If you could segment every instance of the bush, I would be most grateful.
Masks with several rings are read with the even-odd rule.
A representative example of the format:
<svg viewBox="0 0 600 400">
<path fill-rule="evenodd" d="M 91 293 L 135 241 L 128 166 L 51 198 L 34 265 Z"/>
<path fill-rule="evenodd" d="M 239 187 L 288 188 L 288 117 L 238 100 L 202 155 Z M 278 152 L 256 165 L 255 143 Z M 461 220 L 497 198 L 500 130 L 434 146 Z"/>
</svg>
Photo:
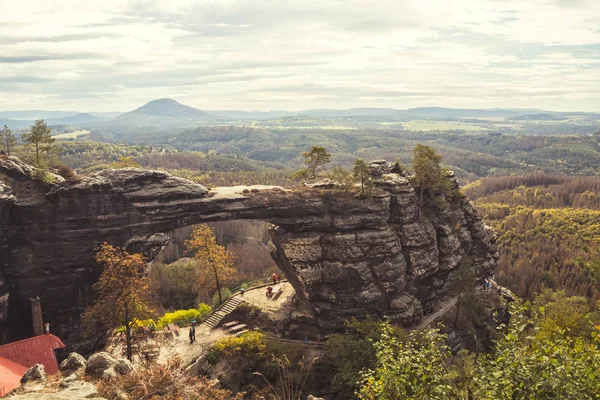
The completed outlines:
<svg viewBox="0 0 600 400">
<path fill-rule="evenodd" d="M 205 319 L 212 312 L 212 308 L 208 304 L 201 303 L 198 308 L 194 309 L 182 310 L 178 310 L 171 312 L 165 313 L 157 322 L 158 327 L 162 328 L 171 324 L 176 324 L 181 322 L 185 322 L 193 320 L 201 321 Z"/>
<path fill-rule="evenodd" d="M 193 307 L 196 303 L 198 295 L 198 282 L 200 279 L 200 269 L 196 262 L 192 261 L 187 263 L 175 263 L 168 265 L 156 262 L 152 266 L 149 276 L 156 288 L 156 298 L 165 309 L 185 309 Z"/>
<path fill-rule="evenodd" d="M 48 184 L 54 183 L 54 178 L 46 169 L 37 168 L 33 174 L 34 179 L 41 181 Z"/>
<path fill-rule="evenodd" d="M 59 165 L 56 170 L 57 174 L 64 178 L 68 180 L 75 177 L 76 175 L 75 171 L 71 168 L 69 166 L 63 165 Z"/>
<path fill-rule="evenodd" d="M 223 358 L 229 358 L 238 356 L 243 357 L 252 357 L 253 359 L 264 358 L 266 355 L 266 337 L 263 333 L 252 331 L 251 332 L 247 332 L 238 337 L 230 337 L 222 339 L 214 344 L 208 351 L 206 355 L 206 359 L 209 363 L 214 364 Z"/>
<path fill-rule="evenodd" d="M 230 289 L 226 288 L 222 288 L 221 291 L 222 303 L 219 302 L 219 295 L 217 291 L 213 296 L 212 302 L 213 308 L 216 308 L 226 301 L 231 297 L 231 293 Z"/>
<path fill-rule="evenodd" d="M 169 360 L 166 365 L 160 364 L 153 364 L 150 368 L 137 370 L 127 375 L 119 376 L 112 380 L 101 381 L 98 386 L 98 391 L 101 396 L 110 400 L 124 397 L 134 399 L 155 399 L 176 400 L 180 399 L 197 400 L 242 400 L 243 393 L 234 396 L 230 391 L 216 388 L 213 382 L 206 378 L 195 377 L 185 372 L 185 366 L 179 358 Z"/>
</svg>

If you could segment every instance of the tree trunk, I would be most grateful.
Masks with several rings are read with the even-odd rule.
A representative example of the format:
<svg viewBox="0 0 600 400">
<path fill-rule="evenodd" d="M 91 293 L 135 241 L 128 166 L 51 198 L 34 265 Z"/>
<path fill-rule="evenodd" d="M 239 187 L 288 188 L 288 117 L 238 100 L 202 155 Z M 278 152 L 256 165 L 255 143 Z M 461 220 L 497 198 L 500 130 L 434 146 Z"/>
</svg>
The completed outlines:
<svg viewBox="0 0 600 400">
<path fill-rule="evenodd" d="M 460 310 L 460 306 L 462 290 L 462 282 L 460 282 L 461 286 L 460 291 L 459 289 L 458 297 L 456 305 L 456 311 L 454 323 L 454 329 L 456 329 L 457 328 Z"/>
<path fill-rule="evenodd" d="M 221 291 L 221 287 L 220 282 L 218 276 L 217 269 L 216 269 L 213 264 L 213 269 L 214 271 L 216 284 L 218 293 L 219 301 L 219 305 L 223 303 L 222 298 Z"/>
<path fill-rule="evenodd" d="M 37 140 L 35 143 L 36 153 L 36 157 L 37 165 L 39 168 L 40 163 L 39 154 L 39 143 Z"/>
<path fill-rule="evenodd" d="M 125 329 L 126 337 L 126 356 L 129 361 L 132 361 L 132 343 L 131 326 L 131 322 L 129 318 L 129 313 L 127 307 L 125 310 L 125 319 L 126 323 L 125 325 L 126 331 Z"/>
<path fill-rule="evenodd" d="M 424 189 L 422 184 L 419 188 L 419 192 L 417 200 L 417 214 L 416 216 L 419 220 L 422 207 L 424 194 Z"/>
</svg>

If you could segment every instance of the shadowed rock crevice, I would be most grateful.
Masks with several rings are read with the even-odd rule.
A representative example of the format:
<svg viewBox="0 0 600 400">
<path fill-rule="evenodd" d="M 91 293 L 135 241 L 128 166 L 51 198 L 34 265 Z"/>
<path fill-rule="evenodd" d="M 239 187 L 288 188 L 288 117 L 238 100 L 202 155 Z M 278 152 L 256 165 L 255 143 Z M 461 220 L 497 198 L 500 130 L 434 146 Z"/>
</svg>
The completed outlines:
<svg viewBox="0 0 600 400">
<path fill-rule="evenodd" d="M 382 161 L 372 164 L 376 189 L 372 197 L 363 199 L 337 189 L 300 188 L 289 190 L 259 186 L 258 192 L 243 193 L 243 188 L 222 188 L 210 193 L 204 186 L 160 172 L 128 168 L 100 172 L 76 181 L 45 184 L 33 179 L 33 169 L 14 158 L 0 160 L 0 325 L 4 341 L 29 335 L 28 297 L 41 296 L 45 319 L 71 350 L 84 351 L 93 346 L 80 338 L 80 315 L 90 301 L 90 288 L 102 270 L 94 261 L 94 249 L 103 241 L 153 255 L 169 241 L 169 233 L 177 228 L 204 222 L 241 219 L 261 219 L 276 225 L 271 231 L 275 262 L 286 274 L 297 293 L 300 309 L 292 314 L 291 334 L 307 323 L 325 332 L 340 330 L 345 319 L 354 316 L 389 316 L 393 321 L 407 325 L 415 323 L 445 295 L 452 272 L 468 258 L 480 279 L 488 278 L 494 269 L 497 256 L 494 233 L 487 229 L 468 200 L 457 192 L 425 209 L 417 221 L 415 190 L 411 187 L 404 171 L 392 172 L 393 165 Z"/>
</svg>

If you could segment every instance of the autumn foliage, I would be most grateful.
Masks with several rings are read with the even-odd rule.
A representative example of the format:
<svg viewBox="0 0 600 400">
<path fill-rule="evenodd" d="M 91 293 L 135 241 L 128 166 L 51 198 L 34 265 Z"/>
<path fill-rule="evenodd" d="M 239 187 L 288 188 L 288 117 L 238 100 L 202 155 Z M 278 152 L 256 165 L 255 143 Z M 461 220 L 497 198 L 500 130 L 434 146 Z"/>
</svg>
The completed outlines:
<svg viewBox="0 0 600 400">
<path fill-rule="evenodd" d="M 211 293 L 218 292 L 219 303 L 222 303 L 222 297 L 221 290 L 224 285 L 233 281 L 236 279 L 237 272 L 234 266 L 234 255 L 223 246 L 218 244 L 213 229 L 207 225 L 203 224 L 195 228 L 191 235 L 190 239 L 185 241 L 186 248 L 200 263 L 201 272 L 200 275 L 199 288 L 210 292 Z"/>
<path fill-rule="evenodd" d="M 125 327 L 125 334 L 126 355 L 128 359 L 132 360 L 133 346 L 138 329 L 138 322 L 152 317 L 154 312 L 151 306 L 151 297 L 149 281 L 145 274 L 146 262 L 142 254 L 130 254 L 123 248 L 113 246 L 105 242 L 98 249 L 96 256 L 96 261 L 105 267 L 98 281 L 92 287 L 97 299 L 94 305 L 87 309 L 84 315 L 84 321 L 87 328 L 98 327 L 108 330 Z"/>
</svg>

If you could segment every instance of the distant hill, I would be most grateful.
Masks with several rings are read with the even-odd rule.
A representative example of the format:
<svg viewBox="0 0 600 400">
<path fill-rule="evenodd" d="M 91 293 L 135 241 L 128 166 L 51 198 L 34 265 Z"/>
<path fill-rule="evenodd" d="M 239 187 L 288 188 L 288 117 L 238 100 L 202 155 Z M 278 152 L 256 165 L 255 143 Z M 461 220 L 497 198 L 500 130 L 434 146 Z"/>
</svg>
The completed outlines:
<svg viewBox="0 0 600 400">
<path fill-rule="evenodd" d="M 232 110 L 210 110 L 209 113 L 216 116 L 220 117 L 238 119 L 245 119 L 249 120 L 256 119 L 274 119 L 298 115 L 296 112 L 279 110 L 267 111 L 254 111 Z"/>
<path fill-rule="evenodd" d="M 420 107 L 405 110 L 389 108 L 363 108 L 341 109 L 312 109 L 292 112 L 286 111 L 251 112 L 239 111 L 211 111 L 212 114 L 224 117 L 244 119 L 269 119 L 303 115 L 321 118 L 338 118 L 357 117 L 406 119 L 431 119 L 435 120 L 463 118 L 494 117 L 511 118 L 531 114 L 536 114 L 543 113 L 549 115 L 559 114 L 553 112 L 534 109 L 457 109 L 438 107 Z"/>
<path fill-rule="evenodd" d="M 7 120 L 30 120 L 32 121 L 38 119 L 54 119 L 72 116 L 79 114 L 81 112 L 73 111 L 60 111 L 38 110 L 23 110 L 19 111 L 0 111 L 0 119 Z"/>
<path fill-rule="evenodd" d="M 115 120 L 120 121 L 131 121 L 142 120 L 154 117 L 171 119 L 192 120 L 196 121 L 199 120 L 213 119 L 215 117 L 210 114 L 192 107 L 184 105 L 172 99 L 165 98 L 151 101 L 133 111 L 122 114 L 116 117 Z"/>
<path fill-rule="evenodd" d="M 46 121 L 48 125 L 80 125 L 92 123 L 106 120 L 109 118 L 103 117 L 95 116 L 88 113 L 80 113 L 75 115 L 61 118 L 53 119 L 49 119 Z"/>
<path fill-rule="evenodd" d="M 140 107 L 132 111 L 122 114 L 111 120 L 99 122 L 90 126 L 93 131 L 105 132 L 122 137 L 127 137 L 140 134 L 142 129 L 145 132 L 157 132 L 194 127 L 209 123 L 218 119 L 218 117 L 192 107 L 184 105 L 172 99 L 160 99 L 151 101 Z"/>
</svg>

